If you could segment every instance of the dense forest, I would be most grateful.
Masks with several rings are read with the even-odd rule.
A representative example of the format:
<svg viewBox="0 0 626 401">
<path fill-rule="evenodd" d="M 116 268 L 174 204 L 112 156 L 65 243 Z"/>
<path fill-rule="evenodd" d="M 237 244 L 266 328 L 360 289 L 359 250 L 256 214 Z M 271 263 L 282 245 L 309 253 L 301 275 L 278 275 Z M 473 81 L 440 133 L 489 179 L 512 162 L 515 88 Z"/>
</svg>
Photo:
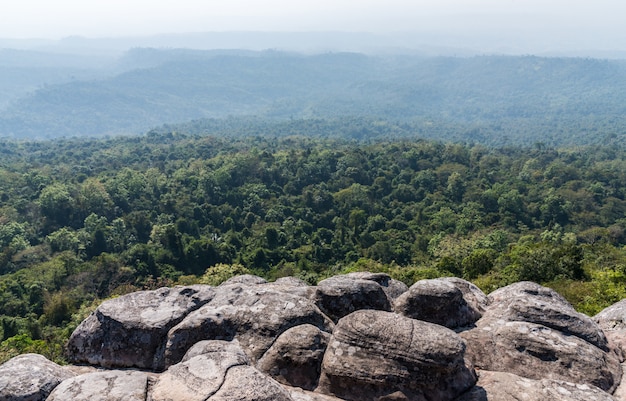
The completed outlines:
<svg viewBox="0 0 626 401">
<path fill-rule="evenodd" d="M 0 145 L 0 361 L 20 352 L 36 351 L 62 362 L 62 345 L 73 328 L 102 299 L 132 291 L 168 285 L 198 283 L 216 284 L 235 274 L 252 273 L 271 279 L 293 274 L 312 284 L 331 275 L 358 270 L 384 271 L 410 285 L 418 279 L 454 275 L 471 280 L 487 292 L 519 280 L 533 280 L 557 289 L 581 311 L 590 315 L 626 296 L 626 150 L 615 137 L 605 137 L 605 144 L 556 148 L 540 141 L 530 146 L 488 147 L 477 141 L 439 142 L 420 132 L 409 135 L 410 127 L 373 120 L 311 120 L 261 124 L 252 120 L 201 120 L 174 128 L 166 126 L 139 136 L 94 139 L 82 138 L 35 141 L 3 140 Z"/>
</svg>

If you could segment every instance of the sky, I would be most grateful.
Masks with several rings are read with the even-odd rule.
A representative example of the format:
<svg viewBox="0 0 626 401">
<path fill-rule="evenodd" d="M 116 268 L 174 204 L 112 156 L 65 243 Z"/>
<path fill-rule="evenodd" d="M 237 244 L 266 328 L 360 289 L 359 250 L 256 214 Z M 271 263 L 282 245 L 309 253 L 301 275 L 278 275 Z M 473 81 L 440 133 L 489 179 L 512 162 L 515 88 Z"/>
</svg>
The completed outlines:
<svg viewBox="0 0 626 401">
<path fill-rule="evenodd" d="M 0 16 L 0 38 L 7 39 L 29 38 L 56 39 L 71 36 L 82 36 L 91 38 L 152 35 L 156 34 L 225 31 L 338 31 L 382 33 L 427 31 L 461 38 L 475 36 L 526 39 L 539 43 L 543 40 L 556 46 L 592 47 L 599 49 L 626 50 L 626 25 L 621 21 L 626 13 L 626 2 L 621 0 L 341 0 L 88 0 L 3 0 Z"/>
</svg>

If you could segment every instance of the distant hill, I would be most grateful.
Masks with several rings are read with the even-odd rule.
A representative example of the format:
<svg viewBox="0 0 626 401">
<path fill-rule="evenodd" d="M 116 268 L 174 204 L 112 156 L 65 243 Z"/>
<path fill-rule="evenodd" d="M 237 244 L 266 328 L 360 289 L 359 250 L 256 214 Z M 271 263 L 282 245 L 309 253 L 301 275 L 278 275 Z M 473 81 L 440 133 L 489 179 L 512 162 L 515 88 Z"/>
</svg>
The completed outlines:
<svg viewBox="0 0 626 401">
<path fill-rule="evenodd" d="M 548 139 L 557 143 L 590 143 L 606 134 L 622 139 L 626 128 L 626 62 L 613 60 L 500 56 L 479 56 L 471 58 L 403 56 L 369 56 L 352 53 L 331 53 L 309 56 L 279 52 L 162 50 L 136 49 L 129 52 L 104 74 L 96 77 L 78 77 L 59 83 L 52 83 L 22 95 L 0 110 L 0 136 L 36 138 L 67 136 L 141 133 L 158 126 L 202 119 L 247 118 L 268 119 L 284 123 L 294 119 L 331 119 L 360 118 L 391 121 L 408 129 L 433 126 L 430 136 L 445 135 L 459 137 L 459 125 L 468 135 L 465 139 L 482 142 L 524 142 Z"/>
</svg>

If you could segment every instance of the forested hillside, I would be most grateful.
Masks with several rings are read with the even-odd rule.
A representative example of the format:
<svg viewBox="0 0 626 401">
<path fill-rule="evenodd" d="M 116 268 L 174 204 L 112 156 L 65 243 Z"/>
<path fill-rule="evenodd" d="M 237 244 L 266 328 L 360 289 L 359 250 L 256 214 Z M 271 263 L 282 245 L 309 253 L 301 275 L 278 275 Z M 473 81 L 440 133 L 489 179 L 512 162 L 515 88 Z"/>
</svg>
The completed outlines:
<svg viewBox="0 0 626 401">
<path fill-rule="evenodd" d="M 608 134 L 623 140 L 626 124 L 626 64 L 618 60 L 493 56 L 469 57 L 371 56 L 349 53 L 332 53 L 307 56 L 273 51 L 259 52 L 233 52 L 136 49 L 131 51 L 104 75 L 90 78 L 68 69 L 68 75 L 76 74 L 75 79 L 65 80 L 51 72 L 49 85 L 11 97 L 11 103 L 0 109 L 0 137 L 47 138 L 69 136 L 140 133 L 163 124 L 205 119 L 241 118 L 271 119 L 278 124 L 292 120 L 363 118 L 388 121 L 411 131 L 438 128 L 439 139 L 460 139 L 498 146 L 515 144 L 528 145 L 539 141 L 555 145 L 599 143 Z"/>
<path fill-rule="evenodd" d="M 464 144 L 379 135 L 378 139 L 358 140 L 362 127 L 391 133 L 403 127 L 356 120 L 353 134 L 337 135 L 348 123 L 317 120 L 295 121 L 267 125 L 230 121 L 238 135 L 224 136 L 226 120 L 189 123 L 199 131 L 217 130 L 218 136 L 156 130 L 142 136 L 101 139 L 60 139 L 52 141 L 0 141 L 0 287 L 1 359 L 23 351 L 39 351 L 57 360 L 62 359 L 60 345 L 94 302 L 113 295 L 165 285 L 200 282 L 215 284 L 235 273 L 251 272 L 272 279 L 293 274 L 311 283 L 330 275 L 355 270 L 385 271 L 409 284 L 422 278 L 453 274 L 476 282 L 485 292 L 519 280 L 533 280 L 553 287 L 565 295 L 579 310 L 592 314 L 626 295 L 626 153 L 621 145 L 554 148 L 538 142 L 535 146 L 490 148 L 479 144 Z"/>
</svg>

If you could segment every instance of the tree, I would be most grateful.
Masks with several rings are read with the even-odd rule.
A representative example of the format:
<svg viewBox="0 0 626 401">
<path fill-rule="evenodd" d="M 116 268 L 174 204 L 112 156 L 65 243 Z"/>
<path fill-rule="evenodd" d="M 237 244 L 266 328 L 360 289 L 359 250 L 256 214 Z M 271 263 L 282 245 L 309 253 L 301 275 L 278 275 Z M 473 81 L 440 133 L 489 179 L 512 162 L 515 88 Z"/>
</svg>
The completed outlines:
<svg viewBox="0 0 626 401">
<path fill-rule="evenodd" d="M 71 225 L 71 218 L 75 209 L 75 202 L 67 186 L 61 183 L 56 183 L 48 186 L 43 189 L 39 197 L 39 202 L 42 214 L 52 222 L 57 224 L 59 226 L 67 226 Z"/>
<path fill-rule="evenodd" d="M 461 266 L 462 266 L 463 278 L 469 280 L 473 280 L 481 275 L 489 273 L 493 269 L 497 254 L 493 249 L 474 249 L 469 255 L 462 259 Z"/>
<path fill-rule="evenodd" d="M 560 278 L 577 280 L 581 280 L 585 278 L 585 273 L 582 266 L 583 254 L 582 248 L 578 245 L 571 243 L 554 244 L 552 243 L 543 242 L 535 244 L 519 244 L 514 247 L 511 252 L 512 261 L 511 266 L 513 274 L 512 281 L 531 281 L 543 283 Z"/>
<path fill-rule="evenodd" d="M 47 242 L 49 243 L 52 251 L 55 252 L 59 252 L 68 251 L 77 252 L 79 248 L 80 242 L 78 235 L 75 231 L 67 227 L 64 227 L 50 234 L 46 238 Z"/>
</svg>

